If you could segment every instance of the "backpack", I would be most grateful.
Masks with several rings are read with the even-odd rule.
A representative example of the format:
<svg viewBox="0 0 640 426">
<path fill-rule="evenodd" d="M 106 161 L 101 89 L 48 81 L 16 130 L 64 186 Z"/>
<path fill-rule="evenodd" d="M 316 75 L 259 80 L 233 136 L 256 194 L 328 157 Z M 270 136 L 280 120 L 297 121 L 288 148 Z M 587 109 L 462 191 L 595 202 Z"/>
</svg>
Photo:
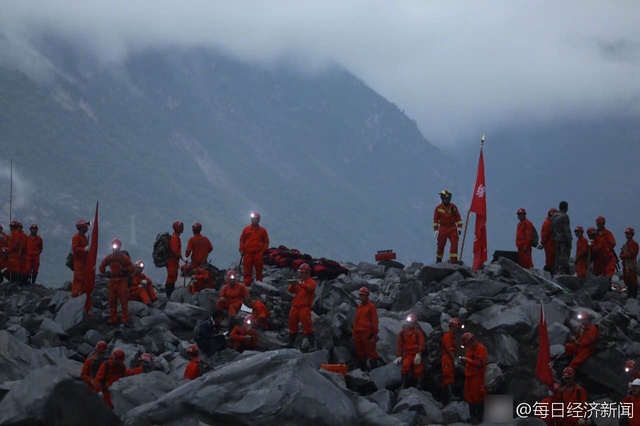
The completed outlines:
<svg viewBox="0 0 640 426">
<path fill-rule="evenodd" d="M 533 228 L 533 230 L 531 244 L 532 247 L 537 247 L 539 243 L 539 237 L 536 229 L 534 225 Z"/>
<path fill-rule="evenodd" d="M 216 267 L 212 264 L 206 261 L 200 265 L 200 268 L 205 270 L 209 272 L 213 279 L 214 288 L 219 289 L 223 284 L 225 280 L 226 270 L 221 270 Z"/>
<path fill-rule="evenodd" d="M 171 253 L 170 248 L 170 243 L 171 237 L 168 232 L 164 232 L 158 234 L 154 243 L 153 252 L 153 260 L 156 267 L 160 268 L 166 266 Z"/>
<path fill-rule="evenodd" d="M 421 327 L 419 323 L 416 323 L 416 328 L 423 336 L 425 344 L 425 349 L 421 352 L 421 356 L 423 359 L 427 359 L 428 355 L 427 335 L 426 334 Z M 403 346 L 404 344 L 405 329 L 404 325 L 401 332 L 401 335 Z"/>
<path fill-rule="evenodd" d="M 98 356 L 91 362 L 90 367 L 90 375 L 93 380 L 95 378 L 100 367 L 100 366 L 109 358 L 105 355 L 101 356 Z M 104 367 L 108 369 L 108 366 Z"/>
</svg>

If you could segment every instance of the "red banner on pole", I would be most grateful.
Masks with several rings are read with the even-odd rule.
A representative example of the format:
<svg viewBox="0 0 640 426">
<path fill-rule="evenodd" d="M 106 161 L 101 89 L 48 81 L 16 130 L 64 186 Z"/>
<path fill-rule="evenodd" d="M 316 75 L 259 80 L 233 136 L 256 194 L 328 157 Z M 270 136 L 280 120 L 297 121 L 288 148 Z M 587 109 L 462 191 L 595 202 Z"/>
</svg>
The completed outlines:
<svg viewBox="0 0 640 426">
<path fill-rule="evenodd" d="M 470 211 L 476 213 L 476 218 L 474 244 L 473 252 L 474 252 L 473 270 L 479 269 L 487 260 L 486 218 L 486 193 L 483 152 L 481 148 L 473 197 L 471 202 Z"/>
<path fill-rule="evenodd" d="M 88 315 L 92 305 L 92 294 L 95 282 L 98 245 L 98 236 L 99 232 L 98 221 L 98 212 L 99 202 L 97 202 L 91 237 L 89 252 L 86 266 L 84 287 L 87 296 L 86 297 L 85 310 Z"/>
<path fill-rule="evenodd" d="M 546 318 L 543 306 L 541 303 L 540 313 L 539 330 L 539 348 L 536 369 L 536 377 L 540 379 L 544 383 L 551 388 L 554 383 L 553 375 L 550 364 L 551 360 L 550 347 L 547 328 Z"/>
</svg>

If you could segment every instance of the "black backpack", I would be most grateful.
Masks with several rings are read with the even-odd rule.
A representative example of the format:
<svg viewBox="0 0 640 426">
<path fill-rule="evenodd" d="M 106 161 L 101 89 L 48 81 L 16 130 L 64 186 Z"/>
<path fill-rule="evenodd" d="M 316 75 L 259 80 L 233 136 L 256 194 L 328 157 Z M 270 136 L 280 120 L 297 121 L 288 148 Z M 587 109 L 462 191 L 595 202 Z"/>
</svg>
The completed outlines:
<svg viewBox="0 0 640 426">
<path fill-rule="evenodd" d="M 105 353 L 105 355 L 96 357 L 91 363 L 90 366 L 90 375 L 93 380 L 95 378 L 100 367 L 108 358 Z M 105 367 L 108 368 L 108 365 Z"/>
<path fill-rule="evenodd" d="M 216 267 L 208 261 L 204 261 L 200 266 L 200 268 L 205 270 L 209 272 L 213 278 L 214 282 L 214 286 L 217 290 L 221 287 L 225 280 L 226 270 L 221 270 Z"/>
<path fill-rule="evenodd" d="M 532 247 L 537 247 L 539 243 L 539 237 L 536 229 L 534 225 L 533 228 L 533 230 L 531 244 Z"/>
<path fill-rule="evenodd" d="M 153 252 L 153 260 L 156 267 L 160 268 L 166 266 L 171 253 L 170 248 L 170 243 L 171 237 L 168 232 L 163 232 L 158 234 L 154 243 Z"/>
</svg>

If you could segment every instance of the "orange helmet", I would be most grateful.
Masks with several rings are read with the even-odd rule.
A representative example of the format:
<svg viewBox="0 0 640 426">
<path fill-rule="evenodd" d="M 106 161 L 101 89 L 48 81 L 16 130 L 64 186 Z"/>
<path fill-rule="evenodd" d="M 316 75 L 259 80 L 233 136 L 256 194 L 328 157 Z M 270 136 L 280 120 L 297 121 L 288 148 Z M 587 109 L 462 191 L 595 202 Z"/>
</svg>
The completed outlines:
<svg viewBox="0 0 640 426">
<path fill-rule="evenodd" d="M 299 272 L 306 272 L 310 273 L 311 272 L 311 268 L 310 267 L 307 263 L 303 263 L 298 269 Z"/>
<path fill-rule="evenodd" d="M 600 216 L 596 218 L 596 224 L 599 225 L 604 225 L 606 223 L 606 219 L 602 216 Z"/>
<path fill-rule="evenodd" d="M 100 341 L 96 343 L 95 349 L 96 351 L 101 353 L 105 353 L 107 350 L 107 343 L 104 341 Z"/>
<path fill-rule="evenodd" d="M 199 349 L 197 345 L 195 344 L 191 344 L 187 346 L 186 352 L 193 355 L 197 355 L 199 353 Z"/>
<path fill-rule="evenodd" d="M 454 317 L 448 323 L 450 327 L 460 328 L 464 328 L 463 327 L 459 318 Z"/>
<path fill-rule="evenodd" d="M 524 208 L 520 208 L 517 210 L 517 214 L 527 214 L 526 209 Z"/>
<path fill-rule="evenodd" d="M 468 345 L 470 342 L 474 340 L 474 338 L 475 338 L 473 334 L 469 332 L 466 332 L 462 337 L 462 341 L 464 345 Z"/>
<path fill-rule="evenodd" d="M 252 219 L 255 218 L 260 219 L 261 217 L 258 211 L 253 211 L 250 216 Z"/>
<path fill-rule="evenodd" d="M 563 371 L 562 373 L 562 377 L 564 378 L 568 378 L 575 377 L 575 371 L 574 369 L 570 367 L 566 367 Z"/>
<path fill-rule="evenodd" d="M 407 322 L 413 323 L 417 322 L 417 316 L 414 314 L 412 313 L 408 315 L 406 319 Z"/>
<path fill-rule="evenodd" d="M 149 353 L 144 353 L 139 357 L 138 361 L 141 362 L 152 362 L 153 360 L 153 356 Z"/>
<path fill-rule="evenodd" d="M 548 210 L 548 217 L 552 216 L 555 213 L 559 211 L 555 208 L 552 208 Z"/>
<path fill-rule="evenodd" d="M 195 222 L 192 226 L 192 230 L 195 231 L 200 231 L 202 230 L 202 226 L 201 223 L 197 222 Z"/>
<path fill-rule="evenodd" d="M 122 246 L 122 242 L 120 239 L 116 238 L 114 238 L 111 243 L 113 249 L 117 248 L 121 248 Z"/>
<path fill-rule="evenodd" d="M 562 386 L 558 383 L 554 383 L 551 389 L 555 393 L 559 393 L 561 390 Z"/>
<path fill-rule="evenodd" d="M 247 315 L 249 316 L 245 317 L 244 322 L 246 324 L 250 324 L 248 325 L 252 324 L 254 319 L 252 315 Z"/>
<path fill-rule="evenodd" d="M 636 362 L 633 360 L 628 360 L 625 364 L 625 371 L 628 372 L 629 372 L 636 368 L 637 366 Z"/>
<path fill-rule="evenodd" d="M 625 230 L 625 234 L 630 234 L 634 235 L 635 233 L 635 232 L 634 228 L 630 227 L 629 227 Z"/>
<path fill-rule="evenodd" d="M 174 221 L 172 226 L 174 231 L 177 232 L 183 231 L 184 229 L 184 223 L 180 221 Z"/>
<path fill-rule="evenodd" d="M 125 358 L 125 354 L 123 350 L 121 349 L 116 349 L 113 353 L 113 358 L 118 361 L 123 362 Z"/>
<path fill-rule="evenodd" d="M 36 229 L 36 230 L 38 229 L 38 225 L 34 223 L 35 224 L 31 224 L 29 228 L 30 230 L 32 229 Z"/>
<path fill-rule="evenodd" d="M 576 226 L 574 230 L 574 232 L 584 232 L 584 231 L 583 227 L 579 226 Z"/>
<path fill-rule="evenodd" d="M 82 219 L 79 219 L 76 224 L 76 228 L 79 229 L 86 227 L 88 227 L 90 224 L 91 223 Z"/>
<path fill-rule="evenodd" d="M 226 274 L 225 278 L 229 281 L 237 279 L 236 278 L 236 274 L 234 270 L 231 269 L 227 271 Z"/>
<path fill-rule="evenodd" d="M 137 268 L 144 269 L 144 265 L 145 266 L 143 261 L 141 260 L 139 260 L 133 265 Z"/>
<path fill-rule="evenodd" d="M 366 287 L 362 287 L 359 289 L 359 293 L 360 295 L 369 296 L 370 294 L 370 292 L 368 288 Z"/>
</svg>

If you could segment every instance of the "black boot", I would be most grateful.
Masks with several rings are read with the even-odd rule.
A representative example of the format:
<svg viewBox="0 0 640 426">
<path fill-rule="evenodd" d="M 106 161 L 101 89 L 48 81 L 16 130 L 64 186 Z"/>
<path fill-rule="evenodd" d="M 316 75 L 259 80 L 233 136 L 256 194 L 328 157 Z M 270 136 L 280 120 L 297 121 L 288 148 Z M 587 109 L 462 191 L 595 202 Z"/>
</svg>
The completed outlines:
<svg viewBox="0 0 640 426">
<path fill-rule="evenodd" d="M 292 348 L 294 347 L 297 335 L 297 333 L 290 333 L 289 336 L 289 340 L 287 346 L 287 348 Z"/>
<path fill-rule="evenodd" d="M 32 275 L 31 284 L 36 284 L 36 282 L 38 274 L 34 274 Z"/>
<path fill-rule="evenodd" d="M 361 371 L 366 372 L 367 370 L 367 361 L 365 360 L 358 360 L 358 367 Z"/>
<path fill-rule="evenodd" d="M 479 422 L 480 423 L 482 423 L 484 419 L 484 403 L 477 403 L 477 414 Z"/>
<path fill-rule="evenodd" d="M 402 377 L 402 389 L 405 389 L 409 387 L 410 385 L 410 378 L 408 374 L 403 374 Z"/>
<path fill-rule="evenodd" d="M 307 337 L 307 338 L 309 342 L 309 348 L 308 352 L 312 352 L 316 351 L 316 343 L 315 334 L 313 333 L 311 333 L 304 336 Z"/>
<path fill-rule="evenodd" d="M 168 298 L 170 299 L 172 293 L 174 292 L 175 288 L 175 282 L 171 283 L 166 283 L 165 286 L 165 290 Z"/>
<path fill-rule="evenodd" d="M 637 297 L 638 290 L 638 286 L 631 286 L 631 285 L 627 287 L 628 294 L 628 298 L 632 299 L 636 299 Z"/>
<path fill-rule="evenodd" d="M 470 418 L 469 422 L 472 424 L 478 424 L 477 417 L 477 415 L 476 404 L 472 403 L 468 403 L 469 408 Z"/>
<path fill-rule="evenodd" d="M 370 369 L 372 370 L 377 368 L 378 366 L 378 359 L 370 359 L 369 361 L 370 365 Z"/>
<path fill-rule="evenodd" d="M 447 396 L 448 402 L 456 401 L 460 399 L 455 395 L 455 394 L 453 390 L 453 384 L 447 384 L 446 387 Z"/>
<path fill-rule="evenodd" d="M 441 258 L 437 258 L 435 263 L 442 263 L 442 259 Z"/>
</svg>

